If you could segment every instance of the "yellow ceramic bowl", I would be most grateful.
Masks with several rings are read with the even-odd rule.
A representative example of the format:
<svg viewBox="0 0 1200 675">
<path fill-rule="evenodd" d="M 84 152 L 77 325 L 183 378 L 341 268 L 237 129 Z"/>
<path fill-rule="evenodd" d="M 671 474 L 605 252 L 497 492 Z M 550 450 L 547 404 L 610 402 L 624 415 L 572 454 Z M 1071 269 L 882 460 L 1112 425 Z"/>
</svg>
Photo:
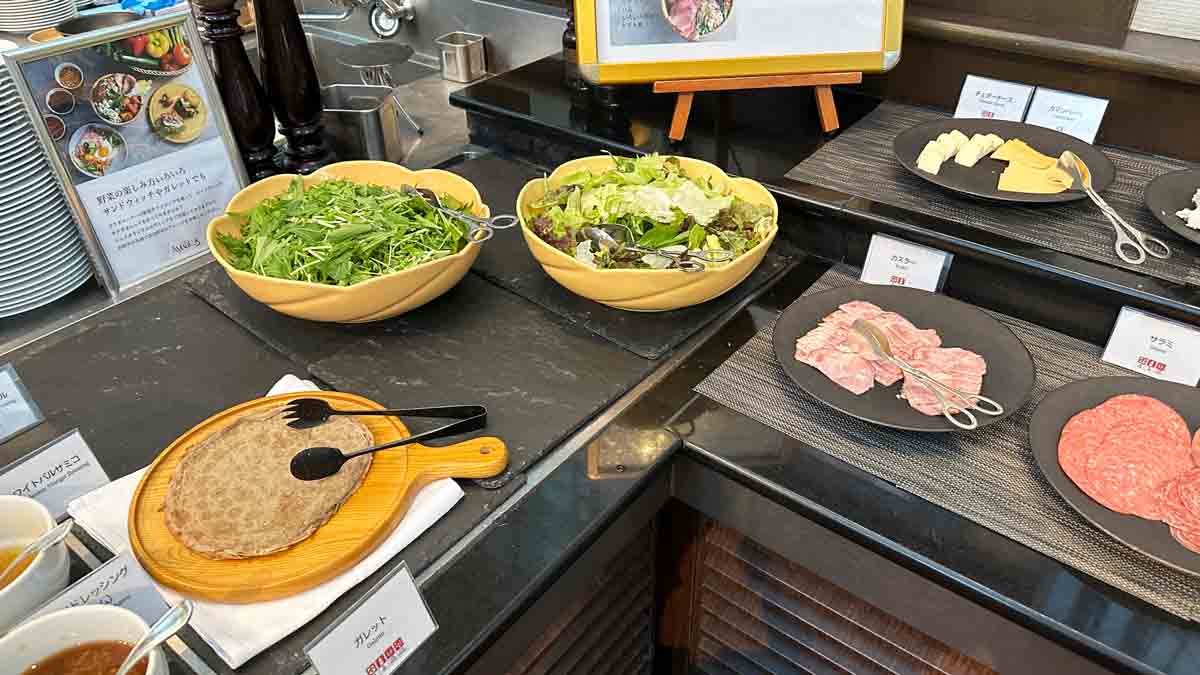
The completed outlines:
<svg viewBox="0 0 1200 675">
<path fill-rule="evenodd" d="M 530 229 L 526 220 L 529 207 L 546 193 L 547 180 L 535 179 L 527 183 L 518 197 L 517 208 L 525 240 L 533 255 L 553 279 L 576 294 L 619 309 L 650 312 L 672 310 L 699 304 L 724 294 L 748 277 L 761 262 L 778 231 L 778 205 L 772 194 L 758 182 L 749 179 L 731 177 L 712 163 L 685 157 L 678 157 L 685 173 L 692 178 L 710 177 L 714 185 L 724 185 L 731 192 L 751 203 L 770 206 L 773 212 L 772 228 L 768 236 L 754 248 L 731 262 L 719 265 L 710 264 L 705 272 L 692 273 L 671 269 L 594 269 L 545 242 Z M 613 159 L 606 155 L 572 160 L 560 166 L 549 176 L 548 182 L 552 190 L 562 177 L 586 169 L 597 174 L 613 167 Z"/>
<path fill-rule="evenodd" d="M 471 242 L 454 255 L 349 286 L 337 286 L 269 277 L 236 269 L 226 259 L 226 251 L 215 238 L 217 232 L 240 237 L 240 221 L 228 215 L 221 215 L 210 222 L 206 233 L 209 248 L 234 282 L 251 297 L 284 314 L 315 321 L 350 323 L 370 322 L 397 316 L 433 300 L 454 286 L 468 271 L 480 252 L 480 243 Z M 377 161 L 349 161 L 330 165 L 302 178 L 307 186 L 334 178 L 398 188 L 407 185 L 415 185 L 450 195 L 462 202 L 472 204 L 475 216 L 487 217 L 489 212 L 478 191 L 468 180 L 449 172 L 432 169 L 414 172 L 396 164 Z M 226 208 L 226 213 L 244 213 L 265 199 L 288 190 L 295 175 L 278 175 L 256 182 L 237 193 Z"/>
</svg>

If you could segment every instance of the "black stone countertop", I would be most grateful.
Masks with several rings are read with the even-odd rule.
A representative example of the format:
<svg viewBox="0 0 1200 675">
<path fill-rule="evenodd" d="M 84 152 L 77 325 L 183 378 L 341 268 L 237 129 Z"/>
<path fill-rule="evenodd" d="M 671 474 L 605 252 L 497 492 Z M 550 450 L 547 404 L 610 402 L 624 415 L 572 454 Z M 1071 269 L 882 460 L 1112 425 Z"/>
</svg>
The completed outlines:
<svg viewBox="0 0 1200 675">
<path fill-rule="evenodd" d="M 786 178 L 785 174 L 827 140 L 820 131 L 811 89 L 771 89 L 697 95 L 685 140 L 673 144 L 667 137 L 674 96 L 653 94 L 647 84 L 601 89 L 579 95 L 563 85 L 563 63 L 557 55 L 453 92 L 450 102 L 467 110 L 473 143 L 500 149 L 549 167 L 571 158 L 603 152 L 630 153 L 659 152 L 685 155 L 709 161 L 729 172 L 761 181 L 776 194 L 782 208 L 821 216 L 805 231 L 781 230 L 805 250 L 836 260 L 844 259 L 877 231 L 1001 265 L 1013 266 L 1111 298 L 1110 305 L 1131 304 L 1200 325 L 1200 288 L 1172 283 L 932 217 Z M 855 93 L 852 88 L 834 89 L 843 129 L 875 108 L 879 101 Z"/>
<path fill-rule="evenodd" d="M 692 392 L 692 388 L 812 284 L 830 265 L 810 257 L 727 321 L 665 376 L 546 478 L 469 549 L 422 590 L 442 626 L 434 643 L 420 650 L 398 671 L 407 675 L 461 672 L 629 506 L 661 472 L 669 470 L 674 453 L 684 453 L 725 476 L 889 559 L 1115 671 L 1165 675 L 1190 675 L 1200 661 L 1200 628 L 835 459 Z M 597 480 L 588 477 L 588 449 L 611 446 L 640 447 L 647 453 L 643 469 Z M 664 424 L 679 431 L 682 441 L 661 433 Z"/>
</svg>

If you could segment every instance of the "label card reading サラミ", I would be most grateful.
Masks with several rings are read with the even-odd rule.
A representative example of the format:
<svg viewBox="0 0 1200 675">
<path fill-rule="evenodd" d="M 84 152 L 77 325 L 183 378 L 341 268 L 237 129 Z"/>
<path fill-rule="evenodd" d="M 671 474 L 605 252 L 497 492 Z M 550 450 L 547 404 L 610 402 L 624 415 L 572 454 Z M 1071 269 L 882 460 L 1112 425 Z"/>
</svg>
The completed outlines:
<svg viewBox="0 0 1200 675">
<path fill-rule="evenodd" d="M 316 670 L 324 675 L 351 673 L 362 675 L 386 675 L 400 666 L 437 630 L 437 626 L 405 563 L 401 563 L 341 617 L 305 647 L 305 651 Z"/>
<path fill-rule="evenodd" d="M 1159 379 L 1192 386 L 1200 382 L 1200 360 L 1195 357 L 1200 353 L 1200 330 L 1190 326 L 1129 307 L 1123 307 L 1120 313 L 1103 355 L 1104 361 Z"/>
<path fill-rule="evenodd" d="M 1034 87 L 1028 85 L 968 75 L 964 81 L 954 118 L 975 118 L 1017 121 L 1023 121 Z"/>
<path fill-rule="evenodd" d="M 872 238 L 860 277 L 861 281 L 871 284 L 905 286 L 935 292 L 941 291 L 953 259 L 953 254 L 875 233 Z"/>
</svg>

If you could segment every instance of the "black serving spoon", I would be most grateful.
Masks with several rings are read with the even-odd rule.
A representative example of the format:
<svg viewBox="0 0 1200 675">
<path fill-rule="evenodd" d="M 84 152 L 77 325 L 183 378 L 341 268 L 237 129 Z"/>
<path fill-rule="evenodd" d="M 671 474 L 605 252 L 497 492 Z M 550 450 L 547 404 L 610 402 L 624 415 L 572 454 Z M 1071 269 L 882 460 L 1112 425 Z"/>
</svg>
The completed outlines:
<svg viewBox="0 0 1200 675">
<path fill-rule="evenodd" d="M 361 455 L 483 429 L 488 421 L 486 407 L 480 405 L 452 406 L 390 410 L 361 410 L 349 411 L 332 409 L 327 402 L 316 399 L 298 399 L 287 406 L 297 418 L 293 422 L 302 421 L 307 425 L 298 428 L 306 428 L 325 422 L 330 415 L 373 415 L 406 416 L 447 419 L 456 419 L 457 421 L 432 430 L 384 444 L 348 453 L 329 446 L 320 446 L 308 448 L 297 453 L 290 462 L 291 474 L 298 479 L 308 481 L 319 480 L 336 474 L 347 461 Z M 325 406 L 315 406 L 311 402 L 321 403 Z"/>
</svg>

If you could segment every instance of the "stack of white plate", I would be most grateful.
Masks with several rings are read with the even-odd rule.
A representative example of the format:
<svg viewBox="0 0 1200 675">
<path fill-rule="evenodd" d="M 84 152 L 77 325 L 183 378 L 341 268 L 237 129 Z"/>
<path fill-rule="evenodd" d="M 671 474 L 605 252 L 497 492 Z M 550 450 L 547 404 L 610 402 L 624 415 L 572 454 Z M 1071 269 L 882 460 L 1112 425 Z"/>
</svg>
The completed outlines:
<svg viewBox="0 0 1200 675">
<path fill-rule="evenodd" d="M 29 33 L 54 26 L 67 19 L 77 16 L 78 10 L 75 0 L 0 0 L 0 32 Z"/>
<path fill-rule="evenodd" d="M 0 146 L 6 150 L 0 158 L 0 317 L 15 315 L 47 304 L 67 294 L 92 277 L 92 268 L 76 224 L 6 68 L 0 64 Z"/>
</svg>

